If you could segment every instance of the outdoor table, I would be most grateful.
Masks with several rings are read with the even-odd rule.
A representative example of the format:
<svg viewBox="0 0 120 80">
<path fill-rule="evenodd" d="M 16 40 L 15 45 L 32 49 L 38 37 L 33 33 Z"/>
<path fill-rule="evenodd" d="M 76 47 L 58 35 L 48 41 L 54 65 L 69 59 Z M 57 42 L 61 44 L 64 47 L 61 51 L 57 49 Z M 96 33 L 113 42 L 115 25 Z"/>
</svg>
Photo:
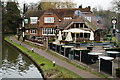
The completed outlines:
<svg viewBox="0 0 120 80">
<path fill-rule="evenodd" d="M 112 75 L 113 75 L 114 71 L 113 73 L 114 69 L 113 65 L 114 67 L 113 62 L 114 58 L 113 57 L 103 56 L 99 56 L 99 72 L 102 71 L 103 71 Z"/>
<path fill-rule="evenodd" d="M 66 44 L 56 44 L 57 48 L 56 51 L 59 53 L 61 53 L 61 47 Z"/>
<path fill-rule="evenodd" d="M 90 63 L 95 63 L 96 61 L 97 59 L 98 61 L 98 56 L 101 55 L 102 55 L 102 53 L 96 52 L 90 52 L 89 54 L 88 52 Z"/>
<path fill-rule="evenodd" d="M 120 52 L 114 51 L 107 51 L 105 52 L 110 54 L 110 57 L 116 58 L 116 55 L 119 54 L 120 54 Z"/>
<path fill-rule="evenodd" d="M 93 46 L 87 46 L 87 50 L 88 49 L 92 50 Z"/>
<path fill-rule="evenodd" d="M 87 54 L 91 55 L 101 55 L 103 53 L 93 52 L 91 52 Z"/>
<path fill-rule="evenodd" d="M 88 57 L 88 52 L 90 51 L 85 48 L 73 48 L 74 50 L 74 59 L 76 60 L 87 64 L 89 62 Z M 85 51 L 87 52 L 84 52 Z"/>
<path fill-rule="evenodd" d="M 76 43 L 76 45 L 75 43 L 76 47 L 80 47 L 80 43 Z"/>
<path fill-rule="evenodd" d="M 104 42 L 101 44 L 106 45 L 110 44 L 110 42 Z"/>
<path fill-rule="evenodd" d="M 58 43 L 53 42 L 52 46 L 52 50 L 55 51 L 56 51 L 56 44 Z"/>
<path fill-rule="evenodd" d="M 75 59 L 81 62 L 81 50 L 84 50 L 80 48 L 73 48 L 75 51 L 74 55 L 74 59 Z"/>
<path fill-rule="evenodd" d="M 64 55 L 65 57 L 69 57 L 70 49 L 74 47 L 75 46 L 69 46 L 66 45 L 62 46 L 64 49 Z"/>
<path fill-rule="evenodd" d="M 104 45 L 103 47 L 104 49 L 109 48 L 113 48 L 113 46 L 111 45 Z"/>
<path fill-rule="evenodd" d="M 49 42 L 49 49 L 52 49 L 52 44 L 53 43 Z"/>
</svg>

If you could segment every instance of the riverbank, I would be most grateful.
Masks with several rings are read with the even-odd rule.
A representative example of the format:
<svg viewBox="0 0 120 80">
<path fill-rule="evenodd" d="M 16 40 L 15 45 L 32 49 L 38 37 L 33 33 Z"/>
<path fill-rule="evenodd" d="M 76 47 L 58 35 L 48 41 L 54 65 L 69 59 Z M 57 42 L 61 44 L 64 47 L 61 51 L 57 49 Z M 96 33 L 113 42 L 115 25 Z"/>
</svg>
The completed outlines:
<svg viewBox="0 0 120 80">
<path fill-rule="evenodd" d="M 54 67 L 53 68 L 53 64 L 52 61 L 49 60 L 43 57 L 36 53 L 31 51 L 19 44 L 17 44 L 13 42 L 10 40 L 9 41 L 9 37 L 5 37 L 5 40 L 16 47 L 18 50 L 22 51 L 22 53 L 23 53 L 29 57 L 38 65 L 39 69 L 42 69 L 41 73 L 42 73 L 44 78 L 81 78 L 82 79 L 80 76 L 64 68 L 57 65 Z"/>
</svg>

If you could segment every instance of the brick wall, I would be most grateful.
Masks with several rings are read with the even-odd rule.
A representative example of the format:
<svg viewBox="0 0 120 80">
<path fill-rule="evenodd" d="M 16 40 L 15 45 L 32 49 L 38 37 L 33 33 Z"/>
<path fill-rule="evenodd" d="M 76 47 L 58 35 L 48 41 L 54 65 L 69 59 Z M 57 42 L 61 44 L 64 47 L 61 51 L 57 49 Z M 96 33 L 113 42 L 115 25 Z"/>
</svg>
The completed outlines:
<svg viewBox="0 0 120 80">
<path fill-rule="evenodd" d="M 44 14 L 40 17 L 39 21 L 38 32 L 38 36 L 42 36 L 42 28 L 55 28 L 58 23 L 59 23 L 59 19 L 57 15 L 55 14 Z M 44 23 L 44 17 L 54 17 L 54 23 Z"/>
</svg>

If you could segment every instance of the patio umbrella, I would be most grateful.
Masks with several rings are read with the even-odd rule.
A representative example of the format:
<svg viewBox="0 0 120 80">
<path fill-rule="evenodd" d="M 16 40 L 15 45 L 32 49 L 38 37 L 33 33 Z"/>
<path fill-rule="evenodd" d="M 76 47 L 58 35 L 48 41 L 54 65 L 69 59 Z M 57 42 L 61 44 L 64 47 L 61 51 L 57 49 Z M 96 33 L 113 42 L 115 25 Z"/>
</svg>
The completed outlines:
<svg viewBox="0 0 120 80">
<path fill-rule="evenodd" d="M 90 35 L 90 40 L 94 40 L 94 34 L 91 30 Z"/>
<path fill-rule="evenodd" d="M 75 33 L 75 43 L 76 41 L 76 34 L 79 33 L 89 33 L 91 32 L 80 29 L 76 28 L 72 28 L 70 29 L 69 29 L 71 33 Z"/>
<path fill-rule="evenodd" d="M 62 35 L 60 30 L 59 33 L 58 40 L 61 41 L 62 39 Z"/>
<path fill-rule="evenodd" d="M 69 32 L 76 33 L 82 33 L 80 32 L 85 33 L 90 33 L 90 31 L 86 31 L 78 28 L 73 28 L 69 29 L 71 31 Z"/>
<path fill-rule="evenodd" d="M 71 30 L 64 30 L 61 32 L 69 32 Z"/>
<path fill-rule="evenodd" d="M 65 40 L 66 41 L 73 41 L 72 36 L 70 31 L 69 31 L 67 36 Z"/>
</svg>

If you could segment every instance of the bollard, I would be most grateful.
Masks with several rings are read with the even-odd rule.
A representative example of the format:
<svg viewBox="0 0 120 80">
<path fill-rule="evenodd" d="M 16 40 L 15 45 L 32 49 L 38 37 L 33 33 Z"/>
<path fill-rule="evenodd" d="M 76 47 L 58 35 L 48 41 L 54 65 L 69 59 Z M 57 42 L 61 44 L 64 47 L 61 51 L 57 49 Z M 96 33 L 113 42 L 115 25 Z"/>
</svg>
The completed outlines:
<svg viewBox="0 0 120 80">
<path fill-rule="evenodd" d="M 53 61 L 53 67 L 55 67 L 55 61 Z"/>
<path fill-rule="evenodd" d="M 32 52 L 34 52 L 33 47 L 32 50 L 31 48 Z"/>
</svg>

